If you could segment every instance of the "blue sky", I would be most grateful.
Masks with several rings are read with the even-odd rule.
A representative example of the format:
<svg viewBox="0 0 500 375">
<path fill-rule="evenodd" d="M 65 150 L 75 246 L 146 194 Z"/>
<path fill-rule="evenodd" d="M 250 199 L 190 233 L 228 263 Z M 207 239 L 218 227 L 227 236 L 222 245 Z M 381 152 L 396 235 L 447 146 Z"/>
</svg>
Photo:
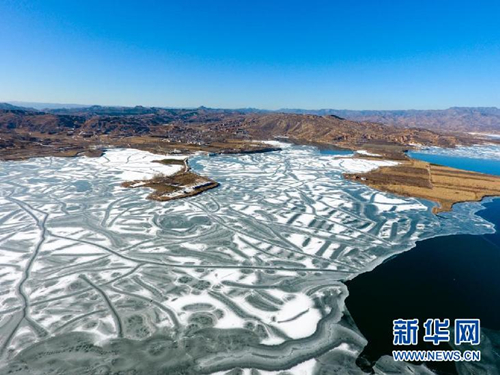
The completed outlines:
<svg viewBox="0 0 500 375">
<path fill-rule="evenodd" d="M 117 105 L 142 105 L 184 107 L 204 106 L 229 108 L 248 107 L 268 108 L 407 109 L 446 108 L 452 106 L 500 106 L 500 1 L 397 0 L 387 1 L 204 0 L 150 1 L 0 0 L 0 101 L 25 101 Z"/>
</svg>

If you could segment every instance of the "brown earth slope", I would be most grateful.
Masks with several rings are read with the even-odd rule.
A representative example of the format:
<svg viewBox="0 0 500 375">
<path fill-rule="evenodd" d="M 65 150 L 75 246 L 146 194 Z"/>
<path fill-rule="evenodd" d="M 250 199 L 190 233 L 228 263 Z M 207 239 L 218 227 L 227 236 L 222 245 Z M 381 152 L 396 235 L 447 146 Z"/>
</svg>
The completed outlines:
<svg viewBox="0 0 500 375">
<path fill-rule="evenodd" d="M 242 126 L 245 131 L 253 137 L 259 139 L 268 139 L 274 137 L 287 137 L 295 143 L 303 143 L 333 145 L 349 149 L 356 149 L 363 146 L 377 145 L 398 146 L 410 149 L 412 144 L 430 145 L 444 147 L 453 147 L 458 144 L 470 144 L 478 141 L 469 135 L 461 134 L 440 133 L 424 129 L 405 129 L 369 122 L 359 122 L 347 120 L 334 116 L 297 115 L 290 114 L 268 114 L 264 115 L 250 115 L 245 117 Z"/>
<path fill-rule="evenodd" d="M 275 113 L 244 113 L 233 111 L 199 109 L 193 110 L 141 109 L 134 108 L 117 115 L 117 110 L 113 111 L 87 112 L 76 112 L 72 114 L 58 114 L 28 111 L 10 110 L 0 110 L 0 134 L 13 142 L 34 144 L 46 142 L 52 144 L 56 134 L 59 141 L 74 143 L 85 141 L 95 143 L 101 142 L 103 136 L 109 136 L 108 142 L 133 137 L 143 136 L 156 137 L 170 143 L 195 144 L 200 146 L 232 140 L 248 141 L 262 139 L 272 139 L 276 137 L 286 137 L 297 143 L 314 143 L 354 149 L 365 144 L 394 145 L 409 147 L 415 143 L 434 146 L 451 147 L 457 144 L 468 144 L 481 141 L 469 135 L 436 132 L 424 129 L 406 129 L 374 123 L 349 121 L 335 116 L 322 116 Z"/>
<path fill-rule="evenodd" d="M 436 131 L 487 132 L 500 134 L 500 109 L 495 107 L 453 107 L 448 109 L 438 110 L 338 110 L 333 109 L 311 110 L 285 110 L 292 113 L 324 115 L 334 115 L 355 121 L 364 121 L 380 123 L 399 127 L 426 128 Z"/>
</svg>

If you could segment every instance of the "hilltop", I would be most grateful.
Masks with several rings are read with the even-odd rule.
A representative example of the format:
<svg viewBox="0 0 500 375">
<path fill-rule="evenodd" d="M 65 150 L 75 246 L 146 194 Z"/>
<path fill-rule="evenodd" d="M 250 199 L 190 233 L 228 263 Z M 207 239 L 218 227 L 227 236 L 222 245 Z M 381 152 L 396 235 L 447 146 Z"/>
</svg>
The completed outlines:
<svg viewBox="0 0 500 375">
<path fill-rule="evenodd" d="M 331 115 L 326 116 L 277 113 L 259 113 L 231 110 L 201 108 L 195 109 L 170 109 L 147 107 L 92 107 L 41 111 L 17 108 L 0 110 L 0 157 L 12 159 L 35 156 L 41 152 L 45 155 L 50 152 L 59 154 L 62 149 L 71 156 L 73 148 L 79 152 L 90 147 L 96 148 L 103 144 L 148 149 L 164 150 L 179 149 L 188 151 L 201 150 L 212 152 L 249 152 L 258 150 L 255 141 L 283 138 L 297 144 L 313 144 L 325 147 L 338 147 L 348 149 L 370 148 L 383 149 L 387 152 L 399 151 L 410 148 L 417 144 L 429 146 L 453 147 L 458 144 L 470 144 L 481 141 L 469 135 L 454 132 L 438 132 L 420 128 L 404 128 L 366 121 L 358 122 Z"/>
<path fill-rule="evenodd" d="M 0 101 L 0 110 L 32 110 L 32 108 L 23 107 L 17 106 L 7 103 L 1 103 Z"/>
<path fill-rule="evenodd" d="M 286 113 L 290 113 L 323 115 L 335 115 L 344 118 L 356 121 L 364 121 L 381 123 L 394 126 L 408 128 L 417 127 L 440 131 L 484 132 L 500 133 L 500 109 L 495 107 L 453 107 L 448 109 L 438 110 L 345 110 L 326 109 L 316 110 L 286 109 L 280 110 Z"/>
<path fill-rule="evenodd" d="M 0 109 L 11 109 L 38 111 L 63 115 L 102 116 L 106 115 L 111 116 L 142 115 L 150 114 L 194 112 L 199 113 L 206 112 L 210 113 L 243 114 L 249 115 L 254 114 L 264 115 L 279 114 L 313 115 L 323 117 L 332 117 L 359 122 L 378 123 L 403 128 L 422 128 L 436 131 L 500 133 L 500 109 L 495 107 L 452 107 L 447 109 L 433 110 L 368 110 L 310 109 L 281 109 L 276 111 L 253 108 L 229 109 L 217 109 L 204 107 L 192 108 L 177 108 L 137 106 L 133 107 L 44 103 L 22 102 L 12 102 L 8 103 L 0 103 Z"/>
</svg>

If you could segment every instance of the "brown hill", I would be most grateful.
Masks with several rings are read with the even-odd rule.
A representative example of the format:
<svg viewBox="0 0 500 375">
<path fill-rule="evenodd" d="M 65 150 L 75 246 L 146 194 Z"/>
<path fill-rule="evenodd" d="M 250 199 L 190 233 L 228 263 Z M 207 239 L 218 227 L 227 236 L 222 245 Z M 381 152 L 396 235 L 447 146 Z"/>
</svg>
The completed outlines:
<svg viewBox="0 0 500 375">
<path fill-rule="evenodd" d="M 409 148 L 416 144 L 452 147 L 458 144 L 468 144 L 480 141 L 469 135 L 414 128 L 403 128 L 370 122 L 357 122 L 334 116 L 326 116 L 273 113 L 248 113 L 240 111 L 200 109 L 166 109 L 135 107 L 131 109 L 123 108 L 92 107 L 87 109 L 66 110 L 61 113 L 52 113 L 24 110 L 0 110 L 0 154 L 15 154 L 14 150 L 22 151 L 19 155 L 24 153 L 37 155 L 44 145 L 43 155 L 50 151 L 46 146 L 51 146 L 54 152 L 64 149 L 66 154 L 73 154 L 67 150 L 79 150 L 105 143 L 125 147 L 139 147 L 158 150 L 169 148 L 198 149 L 219 152 L 255 151 L 254 140 L 264 140 L 285 137 L 296 143 L 353 149 L 363 147 L 393 153 Z"/>
<path fill-rule="evenodd" d="M 407 148 L 414 144 L 432 145 L 444 147 L 453 147 L 458 143 L 467 144 L 474 141 L 471 137 L 463 134 L 440 133 L 424 129 L 403 129 L 378 123 L 349 121 L 335 116 L 302 115 L 276 113 L 276 114 L 254 115 L 245 117 L 243 127 L 249 134 L 256 138 L 266 138 L 282 136 L 288 137 L 292 140 L 299 143 L 306 143 L 332 145 L 350 149 L 361 147 L 375 147 L 397 145 Z"/>
<path fill-rule="evenodd" d="M 401 127 L 414 127 L 425 128 L 440 131 L 485 132 L 500 133 L 500 109 L 495 107 L 453 107 L 442 110 L 337 110 L 332 109 L 312 110 L 289 109 L 283 111 L 289 113 L 293 113 L 323 115 L 334 115 L 355 121 L 363 121 L 374 122 Z"/>
</svg>

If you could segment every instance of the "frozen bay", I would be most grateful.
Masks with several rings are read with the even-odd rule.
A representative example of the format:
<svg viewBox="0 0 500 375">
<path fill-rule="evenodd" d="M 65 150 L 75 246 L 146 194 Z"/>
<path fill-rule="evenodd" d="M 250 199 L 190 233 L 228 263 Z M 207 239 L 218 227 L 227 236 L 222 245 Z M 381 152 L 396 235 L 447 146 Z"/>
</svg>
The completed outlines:
<svg viewBox="0 0 500 375">
<path fill-rule="evenodd" d="M 0 284 L 0 363 L 12 369 L 21 366 L 79 366 L 86 373 L 135 369 L 141 373 L 160 371 L 192 373 L 224 373 L 234 368 L 313 373 L 339 362 L 355 370 L 355 359 L 367 342 L 345 316 L 344 302 L 348 292 L 343 282 L 371 269 L 389 257 L 413 247 L 416 241 L 442 235 L 492 233 L 493 225 L 473 213 L 481 207 L 479 203 L 457 205 L 451 213 L 433 216 L 428 202 L 385 194 L 342 178 L 342 172 L 366 171 L 389 162 L 322 154 L 312 147 L 290 146 L 279 152 L 247 155 L 195 156 L 189 160 L 194 170 L 221 183 L 221 187 L 192 198 L 164 203 L 145 200 L 148 190 L 120 188 L 120 184 L 132 174 L 140 179 L 162 171 L 150 169 L 155 155 L 134 150 L 111 150 L 100 158 L 44 158 L 0 163 Z"/>
</svg>

